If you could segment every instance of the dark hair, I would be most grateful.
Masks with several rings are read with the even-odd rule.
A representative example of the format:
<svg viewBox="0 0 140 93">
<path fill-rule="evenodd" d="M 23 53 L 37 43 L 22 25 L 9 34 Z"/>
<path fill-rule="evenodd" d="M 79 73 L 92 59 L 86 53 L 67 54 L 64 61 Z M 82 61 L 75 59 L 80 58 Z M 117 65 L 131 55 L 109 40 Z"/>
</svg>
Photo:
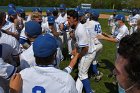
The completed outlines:
<svg viewBox="0 0 140 93">
<path fill-rule="evenodd" d="M 69 10 L 68 12 L 67 10 L 67 15 L 74 18 L 74 19 L 78 20 L 78 12 L 77 12 L 73 10 Z"/>
<path fill-rule="evenodd" d="M 3 18 L 6 17 L 6 13 L 2 11 L 0 11 L 0 24 L 1 26 L 3 22 Z"/>
<path fill-rule="evenodd" d="M 58 16 L 58 11 L 56 10 L 54 11 L 53 12 L 53 16 Z"/>
<path fill-rule="evenodd" d="M 128 62 L 128 63 L 125 67 L 125 69 L 128 74 L 129 81 L 130 79 L 131 81 L 132 82 L 137 83 L 138 88 L 140 88 L 140 32 L 136 32 L 131 35 L 129 35 L 123 38 L 122 39 L 120 42 L 118 51 L 119 55 L 120 55 L 125 58 Z"/>
<path fill-rule="evenodd" d="M 90 20 L 98 21 L 98 17 L 97 17 L 94 15 L 90 14 Z"/>
<path fill-rule="evenodd" d="M 47 57 L 39 57 L 35 56 L 36 64 L 39 65 L 45 65 L 46 66 L 52 64 L 52 63 L 54 60 L 54 56 L 56 53 L 55 51 L 54 53 Z"/>
</svg>

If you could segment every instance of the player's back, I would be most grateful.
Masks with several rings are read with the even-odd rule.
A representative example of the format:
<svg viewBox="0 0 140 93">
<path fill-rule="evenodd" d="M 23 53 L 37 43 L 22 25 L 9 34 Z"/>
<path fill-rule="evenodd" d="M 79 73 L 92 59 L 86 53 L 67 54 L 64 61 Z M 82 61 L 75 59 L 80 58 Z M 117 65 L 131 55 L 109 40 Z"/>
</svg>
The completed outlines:
<svg viewBox="0 0 140 93">
<path fill-rule="evenodd" d="M 25 69 L 20 72 L 21 76 L 22 76 L 23 82 L 22 93 L 77 93 L 76 87 L 75 86 L 75 82 L 71 76 L 69 74 L 62 71 L 53 67 L 43 67 L 33 66 L 35 67 L 27 68 Z"/>
</svg>

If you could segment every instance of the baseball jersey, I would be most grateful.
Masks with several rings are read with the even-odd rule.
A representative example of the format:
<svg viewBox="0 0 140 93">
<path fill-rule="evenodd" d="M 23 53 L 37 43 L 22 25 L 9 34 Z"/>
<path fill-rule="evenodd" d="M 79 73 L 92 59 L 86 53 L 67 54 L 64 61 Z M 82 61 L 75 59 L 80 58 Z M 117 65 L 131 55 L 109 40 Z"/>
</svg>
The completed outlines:
<svg viewBox="0 0 140 93">
<path fill-rule="evenodd" d="M 0 77 L 5 78 L 3 79 L 8 79 L 16 72 L 16 68 L 13 66 L 5 62 L 4 61 L 1 57 L 0 59 L 0 70 L 1 68 L 0 73 Z"/>
<path fill-rule="evenodd" d="M 14 25 L 15 24 L 9 21 L 6 21 L 5 25 L 4 23 L 4 27 L 3 25 L 1 29 L 6 30 L 7 30 L 14 33 L 18 33 Z"/>
<path fill-rule="evenodd" d="M 76 29 L 75 30 L 75 34 L 76 42 L 78 45 L 78 47 L 84 47 L 89 46 L 88 43 L 88 37 L 85 27 L 80 23 L 78 23 Z"/>
<path fill-rule="evenodd" d="M 29 67 L 34 66 L 36 65 L 35 60 L 33 49 L 32 43 L 31 46 L 26 50 L 21 53 L 20 58 L 20 65 L 21 69 L 24 69 Z"/>
<path fill-rule="evenodd" d="M 118 31 L 116 32 L 117 36 L 116 36 L 116 39 L 118 41 L 118 43 L 117 43 L 117 48 L 119 47 L 119 42 L 121 39 L 130 33 L 129 32 L 128 29 L 126 25 L 124 25 L 118 28 Z M 118 32 L 118 33 L 117 33 Z"/>
<path fill-rule="evenodd" d="M 111 26 L 115 26 L 115 20 L 113 15 L 111 15 L 108 20 L 108 25 Z"/>
<path fill-rule="evenodd" d="M 59 24 L 64 23 L 68 22 L 67 21 L 67 14 L 65 12 L 65 14 L 62 18 L 61 14 L 59 14 L 58 19 L 57 19 Z"/>
<path fill-rule="evenodd" d="M 129 21 L 130 26 L 133 26 L 137 24 L 137 20 L 140 19 L 140 15 L 139 14 L 135 14 L 137 15 L 131 17 Z"/>
<path fill-rule="evenodd" d="M 1 32 L 0 44 L 3 44 L 5 46 L 4 49 L 4 54 L 3 52 L 2 56 L 4 59 L 4 60 L 13 65 L 15 65 L 15 64 L 12 57 L 17 56 L 21 53 L 21 49 L 19 45 L 19 43 L 16 38 L 15 38 L 10 35 L 4 34 L 6 33 Z"/>
<path fill-rule="evenodd" d="M 132 33 L 137 31 L 137 22 L 140 18 L 140 15 L 139 14 L 135 14 L 137 15 L 131 17 L 129 21 L 129 25 L 131 26 L 130 30 L 130 34 L 132 34 Z"/>
<path fill-rule="evenodd" d="M 24 69 L 29 67 L 36 66 L 35 57 L 34 56 L 33 47 L 31 43 L 31 46 L 26 50 L 21 53 L 20 58 L 20 65 L 21 69 Z M 54 60 L 54 64 L 56 68 L 59 68 L 60 61 L 63 60 L 63 56 L 61 51 L 60 48 L 57 48 L 56 60 Z"/>
<path fill-rule="evenodd" d="M 96 36 L 101 34 L 102 32 L 101 26 L 99 22 L 92 20 L 91 21 L 87 21 L 85 24 L 85 27 L 89 34 L 88 37 L 91 37 L 89 38 L 90 40 L 90 44 L 92 47 L 93 51 L 94 51 L 96 47 L 95 46 L 95 45 L 100 44 L 101 44 L 97 38 L 96 37 Z"/>
<path fill-rule="evenodd" d="M 45 67 L 33 66 L 35 67 L 27 68 L 25 69 L 20 72 L 21 76 L 23 80 L 22 93 L 77 93 L 76 86 L 75 87 L 75 82 L 71 76 L 67 73 L 64 72 L 60 70 L 50 66 L 51 67 Z"/>
</svg>

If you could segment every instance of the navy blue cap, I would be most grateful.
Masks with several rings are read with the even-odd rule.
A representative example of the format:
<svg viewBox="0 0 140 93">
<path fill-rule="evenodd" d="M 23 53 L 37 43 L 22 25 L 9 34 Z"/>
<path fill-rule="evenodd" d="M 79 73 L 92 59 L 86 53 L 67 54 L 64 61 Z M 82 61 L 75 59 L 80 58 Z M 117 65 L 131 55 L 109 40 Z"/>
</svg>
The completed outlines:
<svg viewBox="0 0 140 93">
<path fill-rule="evenodd" d="M 16 10 L 12 9 L 8 9 L 8 15 L 16 15 L 17 14 Z"/>
<path fill-rule="evenodd" d="M 125 21 L 125 16 L 122 14 L 118 14 L 115 16 L 115 20 L 120 20 Z"/>
<path fill-rule="evenodd" d="M 40 24 L 38 22 L 34 21 L 28 21 L 30 22 L 26 22 L 25 25 L 25 32 L 26 32 L 28 36 L 32 37 L 36 37 L 42 33 L 42 29 Z"/>
<path fill-rule="evenodd" d="M 48 16 L 48 23 L 55 23 L 55 17 L 53 16 Z"/>
<path fill-rule="evenodd" d="M 45 35 L 41 35 L 36 38 L 33 44 L 33 46 L 34 56 L 39 57 L 47 57 L 51 55 L 57 51 L 57 47 L 58 47 L 56 39 L 52 36 L 48 34 L 43 34 Z"/>
</svg>

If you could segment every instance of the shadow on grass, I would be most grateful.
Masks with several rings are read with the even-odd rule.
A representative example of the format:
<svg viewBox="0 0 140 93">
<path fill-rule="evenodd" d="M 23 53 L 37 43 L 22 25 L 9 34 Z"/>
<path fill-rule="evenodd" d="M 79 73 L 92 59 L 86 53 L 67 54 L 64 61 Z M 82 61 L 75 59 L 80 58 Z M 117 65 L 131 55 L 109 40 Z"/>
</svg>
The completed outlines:
<svg viewBox="0 0 140 93">
<path fill-rule="evenodd" d="M 109 91 L 108 93 L 118 93 L 118 89 L 117 85 L 112 84 L 114 83 L 104 82 L 105 86 Z"/>
<path fill-rule="evenodd" d="M 101 63 L 104 63 L 105 64 L 104 68 L 107 69 L 111 70 L 111 72 L 114 68 L 114 64 L 108 60 L 106 59 L 101 59 Z M 103 67 L 102 66 L 102 68 L 103 68 Z"/>
</svg>

